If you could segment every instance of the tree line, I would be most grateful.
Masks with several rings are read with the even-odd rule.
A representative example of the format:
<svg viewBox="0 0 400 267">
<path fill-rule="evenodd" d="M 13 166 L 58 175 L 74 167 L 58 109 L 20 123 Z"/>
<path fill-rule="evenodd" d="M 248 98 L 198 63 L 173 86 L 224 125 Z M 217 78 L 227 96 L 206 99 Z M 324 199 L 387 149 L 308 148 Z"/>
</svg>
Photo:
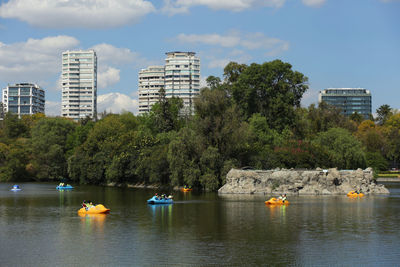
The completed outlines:
<svg viewBox="0 0 400 267">
<path fill-rule="evenodd" d="M 223 78 L 211 76 L 207 78 L 207 85 L 195 100 L 193 114 L 182 114 L 182 99 L 165 97 L 165 91 L 161 89 L 159 102 L 153 106 L 151 112 L 144 115 L 136 116 L 129 112 L 118 114 L 104 114 L 100 120 L 93 121 L 88 118 L 77 122 L 62 117 L 47 117 L 42 114 L 18 117 L 12 114 L 6 114 L 0 129 L 0 181 L 66 181 L 85 184 L 152 184 L 178 186 L 187 185 L 208 190 L 216 190 L 225 183 L 225 176 L 230 169 L 248 166 L 258 169 L 289 168 L 328 168 L 351 169 L 373 167 L 375 171 L 384 170 L 400 161 L 400 114 L 396 113 L 386 104 L 377 109 L 377 118 L 364 119 L 357 113 L 348 118 L 341 115 L 340 110 L 323 103 L 305 108 L 300 106 L 301 98 L 308 88 L 308 78 L 301 73 L 293 70 L 291 64 L 276 60 L 269 62 L 248 65 L 231 62 L 224 69 Z"/>
</svg>

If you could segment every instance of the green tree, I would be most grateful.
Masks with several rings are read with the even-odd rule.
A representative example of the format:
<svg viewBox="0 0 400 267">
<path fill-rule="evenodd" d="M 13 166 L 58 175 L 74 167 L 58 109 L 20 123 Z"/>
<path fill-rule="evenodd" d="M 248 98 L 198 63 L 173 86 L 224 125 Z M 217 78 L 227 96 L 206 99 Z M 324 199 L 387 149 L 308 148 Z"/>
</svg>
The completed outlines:
<svg viewBox="0 0 400 267">
<path fill-rule="evenodd" d="M 220 85 L 221 87 L 221 79 L 218 77 L 213 76 L 209 76 L 206 80 L 207 86 L 212 90 L 217 89 Z"/>
<path fill-rule="evenodd" d="M 311 139 L 321 132 L 325 132 L 331 128 L 343 128 L 348 130 L 352 132 L 356 131 L 357 125 L 344 116 L 339 109 L 322 101 L 317 107 L 312 103 L 307 109 L 301 108 L 296 109 L 296 122 L 293 128 L 294 133 L 298 139 Z"/>
<path fill-rule="evenodd" d="M 182 126 L 184 122 L 182 116 L 180 116 L 180 112 L 183 107 L 183 103 L 182 99 L 174 97 L 170 98 L 166 98 L 165 91 L 162 87 L 159 92 L 159 102 L 154 104 L 148 118 L 151 122 L 152 126 L 151 127 L 156 134 L 162 132 L 168 132 L 173 130 L 178 131 Z"/>
<path fill-rule="evenodd" d="M 0 143 L 0 182 L 23 181 L 28 181 L 32 178 L 28 171 L 27 168 L 29 161 L 29 157 L 30 151 L 29 147 L 28 140 L 24 138 L 18 138 L 13 143 L 8 146 Z"/>
<path fill-rule="evenodd" d="M 5 135 L 6 138 L 10 138 L 27 137 L 29 136 L 29 129 L 25 123 L 20 119 L 19 120 L 18 115 L 13 114 L 9 112 L 5 116 L 3 124 L 3 131 Z"/>
<path fill-rule="evenodd" d="M 367 152 L 366 155 L 367 166 L 370 167 L 371 167 L 375 170 L 373 171 L 380 171 L 387 170 L 388 168 L 388 161 L 383 157 L 381 153 L 377 152 Z"/>
<path fill-rule="evenodd" d="M 390 116 L 382 127 L 382 132 L 385 137 L 386 142 L 386 146 L 385 153 L 386 158 L 390 160 L 394 166 L 398 166 L 398 165 L 400 161 L 400 114 L 396 114 L 391 116 Z"/>
<path fill-rule="evenodd" d="M 224 75 L 223 73 L 224 78 L 224 82 L 228 84 L 232 84 L 236 82 L 241 74 L 248 66 L 245 64 L 240 64 L 235 62 L 231 62 L 227 64 L 224 69 Z"/>
<path fill-rule="evenodd" d="M 258 113 L 266 117 L 271 128 L 281 130 L 287 126 L 291 127 L 295 121 L 295 108 L 300 106 L 300 101 L 304 92 L 308 89 L 307 78 L 299 72 L 292 70 L 292 66 L 279 60 L 264 63 L 261 65 L 253 63 L 242 72 L 232 86 L 232 94 L 235 101 L 243 112 L 246 119 L 251 117 L 251 114 Z"/>
<path fill-rule="evenodd" d="M 354 113 L 350 115 L 350 120 L 351 120 L 357 123 L 358 124 L 360 124 L 364 119 L 364 117 L 360 114 L 358 112 L 354 112 Z"/>
<path fill-rule="evenodd" d="M 171 176 L 170 178 L 172 185 L 179 185 L 200 186 L 199 178 L 201 174 L 201 171 L 199 165 L 199 157 L 201 154 L 202 149 L 200 140 L 194 130 L 193 130 L 188 127 L 183 127 L 179 132 L 175 139 L 170 142 L 168 152 L 168 159 Z"/>
<path fill-rule="evenodd" d="M 359 140 L 362 142 L 367 152 L 378 152 L 380 153 L 386 150 L 386 139 L 380 129 L 380 127 L 376 126 L 374 122 L 370 120 L 365 120 L 359 125 L 357 130 L 354 134 L 357 138 Z"/>
<path fill-rule="evenodd" d="M 377 119 L 376 119 L 379 125 L 381 125 L 385 124 L 389 117 L 393 115 L 393 113 L 392 109 L 389 105 L 385 104 L 386 105 L 382 105 L 376 110 L 377 114 Z"/>
<path fill-rule="evenodd" d="M 328 154 L 330 163 L 330 167 L 336 167 L 340 169 L 349 169 L 366 168 L 366 160 L 361 143 L 354 137 L 352 136 L 350 132 L 345 129 L 339 128 L 332 128 L 327 131 L 319 133 L 318 135 L 312 142 L 313 145 L 325 149 Z"/>
<path fill-rule="evenodd" d="M 37 179 L 42 180 L 58 180 L 67 177 L 67 160 L 65 156 L 67 140 L 67 136 L 73 132 L 77 124 L 67 119 L 61 118 L 43 118 L 36 123 L 32 130 L 32 147 L 34 152 L 32 156 L 33 158 L 32 162 L 35 170 Z"/>
</svg>

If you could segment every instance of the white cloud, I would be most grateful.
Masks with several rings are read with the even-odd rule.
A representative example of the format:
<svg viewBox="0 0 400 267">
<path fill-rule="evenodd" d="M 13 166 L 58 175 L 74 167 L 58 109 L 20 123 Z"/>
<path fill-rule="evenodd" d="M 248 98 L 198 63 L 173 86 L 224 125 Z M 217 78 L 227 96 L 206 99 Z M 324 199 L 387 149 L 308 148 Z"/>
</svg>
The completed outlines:
<svg viewBox="0 0 400 267">
<path fill-rule="evenodd" d="M 98 87 L 101 88 L 106 88 L 119 82 L 120 80 L 120 70 L 112 67 L 107 67 L 105 71 L 100 71 L 98 74 Z"/>
<path fill-rule="evenodd" d="M 139 54 L 131 51 L 130 49 L 126 48 L 118 48 L 109 44 L 104 43 L 93 46 L 92 48 L 96 51 L 98 58 L 99 61 L 107 62 L 109 64 L 124 64 L 131 63 L 136 60 L 139 56 Z"/>
<path fill-rule="evenodd" d="M 313 89 L 314 88 L 309 88 L 303 95 L 302 99 L 301 100 L 301 106 L 306 107 L 307 107 L 312 104 L 317 104 L 318 102 L 318 100 L 319 90 Z"/>
<path fill-rule="evenodd" d="M 213 58 L 215 59 L 211 59 L 208 63 L 208 68 L 221 68 L 223 69 L 230 61 L 234 61 L 232 60 L 227 58 L 219 59 Z"/>
<path fill-rule="evenodd" d="M 143 0 L 50 0 L 11 0 L 0 5 L 0 17 L 5 18 L 15 18 L 35 26 L 50 28 L 68 27 L 91 28 L 105 28 L 114 27 L 136 22 L 142 17 L 156 10 L 151 2 Z"/>
<path fill-rule="evenodd" d="M 135 67 L 142 68 L 150 65 L 154 65 L 154 62 L 150 61 L 143 57 L 137 52 L 134 52 L 127 48 L 119 48 L 109 44 L 101 43 L 90 48 L 95 50 L 98 58 L 98 65 L 103 67 L 114 66 L 119 66 L 123 65 L 130 64 Z"/>
<path fill-rule="evenodd" d="M 238 45 L 240 41 L 240 35 L 239 37 L 236 33 L 229 35 L 225 35 L 225 36 L 217 34 L 206 34 L 202 35 L 192 34 L 184 34 L 182 33 L 177 36 L 177 38 L 180 42 L 187 43 L 201 43 L 209 45 L 218 45 L 224 47 L 233 47 Z"/>
<path fill-rule="evenodd" d="M 307 6 L 314 7 L 319 7 L 323 5 L 326 1 L 327 0 L 302 0 L 303 4 Z"/>
<path fill-rule="evenodd" d="M 206 82 L 207 77 L 201 77 L 200 80 L 200 88 L 206 87 L 207 85 L 207 80 Z"/>
<path fill-rule="evenodd" d="M 266 36 L 262 33 L 252 33 L 244 35 L 235 31 L 233 31 L 225 35 L 215 34 L 205 34 L 201 35 L 195 34 L 179 34 L 176 38 L 179 42 L 185 43 L 202 44 L 233 48 L 234 47 L 240 47 L 244 48 L 248 50 L 264 50 L 265 54 L 269 56 L 274 56 L 284 51 L 288 50 L 289 46 L 289 42 L 280 39 Z"/>
<path fill-rule="evenodd" d="M 137 113 L 138 109 L 138 101 L 135 99 L 130 98 L 129 96 L 121 93 L 107 93 L 109 94 L 99 95 L 97 99 L 98 105 L 97 109 L 99 113 L 103 113 L 101 112 L 106 111 L 110 113 L 120 113 L 124 111 L 129 111 L 135 114 Z"/>
<path fill-rule="evenodd" d="M 98 103 L 97 108 L 98 113 L 103 113 L 101 112 L 106 111 L 109 113 L 120 113 L 124 111 L 129 111 L 136 114 L 138 110 L 138 101 L 135 99 L 133 99 L 126 95 L 121 93 L 111 93 L 100 95 L 96 98 Z M 46 116 L 61 116 L 61 102 L 51 101 L 46 100 L 45 107 L 45 112 Z"/>
<path fill-rule="evenodd" d="M 57 102 L 51 101 L 46 100 L 45 105 L 45 112 L 46 116 L 60 116 L 61 114 L 61 102 Z"/>
<path fill-rule="evenodd" d="M 29 39 L 25 42 L 9 44 L 0 43 L 0 79 L 8 83 L 19 82 L 37 82 L 40 80 L 44 80 L 60 72 L 61 68 L 61 55 L 63 51 L 76 47 L 79 43 L 79 41 L 73 37 L 60 35 L 62 36 L 48 37 L 41 39 Z"/>
<path fill-rule="evenodd" d="M 196 6 L 205 6 L 211 9 L 216 10 L 227 10 L 235 12 L 239 12 L 244 10 L 261 6 L 276 8 L 282 7 L 286 0 L 217 0 L 219 1 L 213 0 L 164 0 L 164 6 L 162 10 L 165 13 L 172 15 L 179 13 L 187 13 L 191 7 Z"/>
</svg>

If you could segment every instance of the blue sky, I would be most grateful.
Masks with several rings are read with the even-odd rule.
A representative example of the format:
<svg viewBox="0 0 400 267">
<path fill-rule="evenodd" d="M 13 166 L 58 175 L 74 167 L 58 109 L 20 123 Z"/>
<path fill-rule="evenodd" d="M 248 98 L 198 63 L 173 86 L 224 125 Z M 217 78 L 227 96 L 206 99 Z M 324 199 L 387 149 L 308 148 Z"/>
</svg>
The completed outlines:
<svg viewBox="0 0 400 267">
<path fill-rule="evenodd" d="M 134 0 L 0 0 L 0 88 L 6 87 L 8 83 L 25 82 L 37 83 L 46 90 L 46 115 L 60 115 L 61 90 L 59 80 L 61 72 L 61 53 L 66 50 L 95 48 L 98 56 L 98 111 L 106 110 L 114 112 L 126 110 L 136 113 L 138 105 L 137 96 L 138 71 L 151 65 L 164 63 L 166 51 L 195 51 L 201 59 L 201 73 L 203 82 L 208 75 L 221 76 L 225 65 L 230 61 L 249 64 L 253 62 L 259 63 L 279 59 L 292 64 L 294 69 L 303 73 L 309 78 L 309 89 L 303 97 L 302 106 L 317 102 L 319 90 L 331 87 L 361 87 L 371 90 L 373 102 L 373 113 L 380 105 L 387 104 L 396 109 L 400 108 L 400 19 L 400 0 L 201 0 L 167 0 L 161 1 Z"/>
</svg>

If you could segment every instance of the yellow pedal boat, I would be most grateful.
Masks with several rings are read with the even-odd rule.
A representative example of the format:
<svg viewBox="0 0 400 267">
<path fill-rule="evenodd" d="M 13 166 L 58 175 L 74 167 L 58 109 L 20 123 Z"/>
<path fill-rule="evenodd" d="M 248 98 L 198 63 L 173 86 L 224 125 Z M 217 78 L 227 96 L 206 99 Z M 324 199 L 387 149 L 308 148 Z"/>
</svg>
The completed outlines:
<svg viewBox="0 0 400 267">
<path fill-rule="evenodd" d="M 80 209 L 78 211 L 79 214 L 102 214 L 109 213 L 110 211 L 110 209 L 107 209 L 104 205 L 100 204 L 93 206 L 89 208 L 85 208 L 83 207 Z"/>
<path fill-rule="evenodd" d="M 281 200 L 276 198 L 271 198 L 267 201 L 265 201 L 265 204 L 268 205 L 289 205 L 290 203 L 290 202 L 286 200 L 284 201 Z"/>
<path fill-rule="evenodd" d="M 354 191 L 350 191 L 347 195 L 349 197 L 362 197 L 365 195 L 362 193 L 358 193 Z"/>
<path fill-rule="evenodd" d="M 192 188 L 181 188 L 181 191 L 186 192 L 192 191 Z"/>
</svg>

